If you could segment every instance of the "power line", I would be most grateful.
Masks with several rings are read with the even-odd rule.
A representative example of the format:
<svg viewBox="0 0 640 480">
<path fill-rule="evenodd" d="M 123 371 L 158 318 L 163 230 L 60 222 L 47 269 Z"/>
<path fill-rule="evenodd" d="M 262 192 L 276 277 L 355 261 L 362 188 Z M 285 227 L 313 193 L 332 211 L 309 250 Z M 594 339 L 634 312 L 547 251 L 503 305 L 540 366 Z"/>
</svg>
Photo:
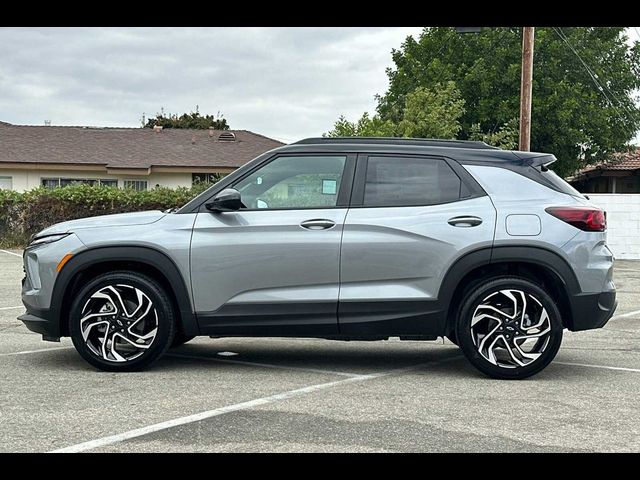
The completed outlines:
<svg viewBox="0 0 640 480">
<path fill-rule="evenodd" d="M 571 45 L 566 36 L 563 32 L 559 31 L 563 39 L 576 55 L 583 64 L 592 78 L 596 83 L 599 89 L 603 90 L 602 94 L 603 93 L 611 105 L 616 108 L 611 101 L 604 91 L 605 88 L 609 93 L 609 95 L 615 99 L 620 107 L 627 113 L 634 115 L 636 112 L 622 102 L 608 86 L 605 81 L 604 85 L 601 83 L 597 74 L 594 70 L 587 65 L 572 45 Z M 610 69 L 607 69 L 610 75 L 613 77 L 613 75 Z M 604 63 L 601 65 L 604 66 Z"/>
<path fill-rule="evenodd" d="M 632 138 L 635 136 L 635 132 L 631 132 L 627 127 L 625 118 L 614 104 L 605 91 L 605 87 L 602 86 L 598 80 L 597 76 L 593 70 L 589 67 L 564 34 L 556 27 L 552 27 L 556 33 L 570 49 L 574 53 L 585 69 L 596 87 L 597 90 L 601 92 L 609 104 L 615 111 L 617 115 L 622 121 L 622 128 L 625 134 Z M 622 108 L 625 108 L 622 103 L 615 96 L 611 90 L 608 90 L 611 94 L 618 102 Z M 627 110 L 626 113 L 633 113 Z"/>
</svg>

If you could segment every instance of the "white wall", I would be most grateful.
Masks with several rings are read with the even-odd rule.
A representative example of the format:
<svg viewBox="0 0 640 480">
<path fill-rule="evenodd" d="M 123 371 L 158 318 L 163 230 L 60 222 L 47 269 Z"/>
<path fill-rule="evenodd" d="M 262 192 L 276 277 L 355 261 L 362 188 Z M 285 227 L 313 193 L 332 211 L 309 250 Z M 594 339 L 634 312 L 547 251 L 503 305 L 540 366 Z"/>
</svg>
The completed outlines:
<svg viewBox="0 0 640 480">
<path fill-rule="evenodd" d="M 191 173 L 152 173 L 147 176 L 111 175 L 97 171 L 88 171 L 75 170 L 71 171 L 59 170 L 18 170 L 0 169 L 0 177 L 10 177 L 13 189 L 20 192 L 41 186 L 41 178 L 78 178 L 101 179 L 118 179 L 118 187 L 124 187 L 124 179 L 139 180 L 147 180 L 149 190 L 157 185 L 173 188 L 180 186 L 190 187 L 192 184 L 192 177 Z M 2 183 L 7 183 L 4 179 Z"/>
<path fill-rule="evenodd" d="M 640 194 L 592 194 L 587 194 L 593 203 L 604 209 L 607 213 L 607 242 L 616 259 L 640 259 Z"/>
</svg>

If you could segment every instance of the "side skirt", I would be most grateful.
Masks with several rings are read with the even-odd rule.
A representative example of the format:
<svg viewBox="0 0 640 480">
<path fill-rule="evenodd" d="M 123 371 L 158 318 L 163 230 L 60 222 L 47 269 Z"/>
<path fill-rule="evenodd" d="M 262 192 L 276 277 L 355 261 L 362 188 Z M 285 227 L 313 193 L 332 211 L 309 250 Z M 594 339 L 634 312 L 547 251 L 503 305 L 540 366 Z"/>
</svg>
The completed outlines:
<svg viewBox="0 0 640 480">
<path fill-rule="evenodd" d="M 343 340 L 379 340 L 394 336 L 404 337 L 408 340 L 432 340 L 443 333 L 439 331 L 446 313 L 436 301 L 402 301 L 394 302 L 374 301 L 372 302 L 342 302 L 338 305 L 334 302 L 233 304 L 225 305 L 215 312 L 198 313 L 197 317 L 201 334 L 212 336 L 275 336 L 332 338 Z"/>
<path fill-rule="evenodd" d="M 262 303 L 240 304 L 227 304 L 214 312 L 198 313 L 197 316 L 201 334 L 213 336 L 309 336 L 338 335 L 337 318 L 337 302 L 310 302 L 308 303 Z"/>
</svg>

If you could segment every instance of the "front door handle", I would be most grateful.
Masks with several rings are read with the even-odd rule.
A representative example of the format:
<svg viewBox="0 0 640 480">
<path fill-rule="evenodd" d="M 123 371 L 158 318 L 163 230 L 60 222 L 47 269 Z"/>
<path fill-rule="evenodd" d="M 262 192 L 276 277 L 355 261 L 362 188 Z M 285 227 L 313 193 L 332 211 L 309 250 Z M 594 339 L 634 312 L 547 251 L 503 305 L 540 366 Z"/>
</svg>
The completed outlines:
<svg viewBox="0 0 640 480">
<path fill-rule="evenodd" d="M 299 225 L 305 229 L 312 230 L 323 230 L 330 229 L 335 226 L 335 222 L 331 220 L 325 219 L 309 219 L 311 220 L 304 221 Z"/>
<path fill-rule="evenodd" d="M 479 225 L 482 223 L 482 219 L 478 217 L 474 216 L 456 216 L 458 217 L 453 217 L 448 220 L 448 223 L 453 226 L 460 227 L 471 227 Z"/>
</svg>

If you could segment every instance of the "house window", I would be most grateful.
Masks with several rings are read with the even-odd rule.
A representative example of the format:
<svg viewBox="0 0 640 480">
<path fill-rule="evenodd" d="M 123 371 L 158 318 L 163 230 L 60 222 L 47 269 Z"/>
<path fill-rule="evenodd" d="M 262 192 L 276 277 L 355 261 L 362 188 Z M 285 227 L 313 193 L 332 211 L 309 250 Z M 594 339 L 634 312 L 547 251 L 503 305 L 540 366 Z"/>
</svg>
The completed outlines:
<svg viewBox="0 0 640 480">
<path fill-rule="evenodd" d="M 224 174 L 216 173 L 192 173 L 192 186 L 201 183 L 217 183 L 220 179 L 224 177 Z"/>
<path fill-rule="evenodd" d="M 94 186 L 100 185 L 101 186 L 117 187 L 117 179 L 99 179 L 77 178 L 42 178 L 41 183 L 43 187 L 50 189 L 72 185 L 84 184 Z"/>
<path fill-rule="evenodd" d="M 61 178 L 60 181 L 60 187 L 63 187 L 71 185 L 80 185 L 84 184 L 93 186 L 97 184 L 97 180 L 91 179 L 85 179 L 65 178 Z"/>
<path fill-rule="evenodd" d="M 13 186 L 12 185 L 12 177 L 8 176 L 0 176 L 0 190 L 4 189 L 8 190 L 12 190 Z"/>
<path fill-rule="evenodd" d="M 124 187 L 127 188 L 133 189 L 137 191 L 143 191 L 147 190 L 148 182 L 145 180 L 124 180 Z"/>
<path fill-rule="evenodd" d="M 117 188 L 118 186 L 118 180 L 116 179 L 100 179 L 98 183 L 102 186 Z"/>
</svg>

